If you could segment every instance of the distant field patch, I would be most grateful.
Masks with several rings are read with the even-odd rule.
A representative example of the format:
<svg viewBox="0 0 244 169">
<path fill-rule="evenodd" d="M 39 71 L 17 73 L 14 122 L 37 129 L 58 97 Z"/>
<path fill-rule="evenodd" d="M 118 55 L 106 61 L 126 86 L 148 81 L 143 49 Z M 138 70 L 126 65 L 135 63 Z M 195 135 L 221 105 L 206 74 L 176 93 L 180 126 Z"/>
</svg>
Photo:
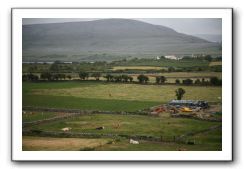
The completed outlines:
<svg viewBox="0 0 244 169">
<path fill-rule="evenodd" d="M 210 61 L 209 66 L 217 66 L 222 65 L 222 62 L 220 61 L 214 61 L 216 62 L 211 62 Z"/>
<path fill-rule="evenodd" d="M 24 136 L 22 140 L 23 141 L 22 146 L 22 150 L 25 151 L 78 151 L 86 148 L 89 149 L 93 149 L 96 147 L 101 146 L 107 143 L 108 141 L 108 139 L 93 139 L 73 138 L 61 138 L 41 137 L 36 137 Z"/>
<path fill-rule="evenodd" d="M 166 69 L 164 67 L 152 66 L 116 66 L 111 69 L 113 70 L 159 70 Z"/>
<path fill-rule="evenodd" d="M 171 73 L 161 73 L 160 75 L 170 78 L 197 78 L 212 77 L 217 77 L 221 78 L 222 77 L 222 73 L 220 72 L 173 72 Z"/>
</svg>

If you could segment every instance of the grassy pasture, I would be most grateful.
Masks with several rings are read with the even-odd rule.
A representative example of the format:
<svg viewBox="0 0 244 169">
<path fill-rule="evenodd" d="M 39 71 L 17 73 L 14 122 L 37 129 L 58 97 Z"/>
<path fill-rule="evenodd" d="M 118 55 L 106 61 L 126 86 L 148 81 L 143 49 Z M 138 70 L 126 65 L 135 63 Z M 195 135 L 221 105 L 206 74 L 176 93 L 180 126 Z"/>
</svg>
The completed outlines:
<svg viewBox="0 0 244 169">
<path fill-rule="evenodd" d="M 41 137 L 23 136 L 23 143 L 22 150 L 25 151 L 76 151 L 83 150 L 88 149 L 86 150 L 105 151 L 177 151 L 181 150 L 190 151 L 221 151 L 222 144 L 217 140 L 221 140 L 221 134 L 215 135 L 209 133 L 204 136 L 206 138 L 212 138 L 213 136 L 218 139 L 211 142 L 205 143 L 207 142 L 201 142 L 200 144 L 192 145 L 172 143 L 160 142 L 140 141 L 140 144 L 136 145 L 130 144 L 129 143 L 128 139 L 121 139 L 118 141 L 113 142 L 113 144 L 108 144 L 113 140 L 109 139 L 95 139 L 73 138 L 61 138 Z"/>
<path fill-rule="evenodd" d="M 190 67 L 208 67 L 209 62 L 205 60 L 195 59 L 184 59 L 180 60 L 164 59 L 160 60 L 148 59 L 141 59 L 135 60 L 131 59 L 133 60 L 127 60 L 129 61 L 118 63 L 122 66 L 152 66 L 169 67 L 185 68 Z"/>
<path fill-rule="evenodd" d="M 45 107 L 54 108 L 69 108 L 73 109 L 96 110 L 119 111 L 134 111 L 147 108 L 153 106 L 160 104 L 165 103 L 175 98 L 175 90 L 180 86 L 172 85 L 151 85 L 129 84 L 103 83 L 104 82 L 53 82 L 37 83 L 23 82 L 23 106 Z M 219 103 L 222 101 L 217 98 L 221 96 L 221 87 L 215 87 L 207 86 L 209 87 L 197 86 L 182 86 L 186 90 L 186 94 L 184 95 L 184 99 L 201 100 L 206 100 L 210 102 L 214 102 Z"/>
<path fill-rule="evenodd" d="M 139 101 L 119 100 L 97 99 L 81 98 L 70 96 L 61 96 L 41 95 L 25 95 L 23 98 L 23 106 L 43 107 L 46 108 L 58 108 L 73 109 L 90 110 L 111 111 L 124 111 L 131 112 L 150 107 L 161 104 L 159 103 L 161 102 L 143 101 Z"/>
<path fill-rule="evenodd" d="M 24 82 L 24 88 L 28 88 L 28 86 L 31 86 L 29 91 L 23 90 L 30 94 L 25 96 L 24 100 L 30 96 L 35 96 L 37 100 L 38 96 L 53 96 L 60 97 L 58 96 L 68 97 L 71 99 L 79 98 L 90 99 L 94 99 L 109 100 L 118 101 L 122 100 L 129 101 L 137 101 L 158 102 L 165 103 L 175 98 L 175 90 L 180 87 L 176 85 L 150 85 L 130 84 L 102 83 L 96 82 L 92 83 L 75 82 L 78 84 L 71 83 L 71 87 L 67 89 L 67 82 L 63 82 L 65 87 L 63 88 L 59 88 L 62 83 L 60 82 L 57 84 L 53 83 L 37 83 L 35 84 L 31 83 L 27 83 L 26 87 Z M 181 86 L 186 90 L 186 94 L 184 95 L 184 99 L 201 100 L 206 100 L 210 102 L 221 102 L 217 97 L 221 97 L 221 87 L 205 86 Z M 41 85 L 44 84 L 46 85 L 46 87 Z M 57 85 L 57 88 L 53 87 Z"/>
<path fill-rule="evenodd" d="M 46 131 L 61 131 L 62 128 L 66 127 L 70 127 L 73 129 L 69 132 L 103 133 L 134 135 L 148 135 L 156 137 L 162 136 L 165 138 L 173 138 L 173 136 L 179 136 L 191 132 L 195 132 L 215 126 L 221 125 L 221 122 L 212 122 L 181 118 L 171 118 L 168 113 L 166 113 L 159 117 L 132 115 L 107 115 L 103 114 L 85 115 L 79 117 L 42 124 L 37 126 L 29 127 L 29 129 L 36 129 Z M 65 151 L 78 150 L 84 150 L 86 149 L 100 151 L 178 151 L 179 149 L 187 151 L 220 151 L 222 146 L 222 129 L 216 129 L 212 131 L 202 133 L 187 137 L 187 140 L 195 140 L 196 144 L 195 145 L 191 145 L 175 143 L 145 141 L 139 140 L 140 144 L 138 145 L 129 144 L 129 140 L 124 138 L 117 139 L 109 138 L 97 139 L 61 138 L 37 137 L 23 136 L 23 150 L 55 150 Z M 95 128 L 101 126 L 105 126 L 105 130 L 96 130 Z"/>
<path fill-rule="evenodd" d="M 155 66 L 116 66 L 111 69 L 113 70 L 161 70 L 166 68 Z"/>
<path fill-rule="evenodd" d="M 143 116 L 137 115 L 127 115 L 129 116 L 121 115 L 115 115 L 97 114 L 92 115 L 85 115 L 70 119 L 64 120 L 56 121 L 46 124 L 41 124 L 30 128 L 35 129 L 46 131 L 61 131 L 62 128 L 66 127 L 70 127 L 72 128 L 71 132 L 101 133 L 123 134 L 130 135 L 136 135 L 136 134 L 140 135 L 163 136 L 172 138 L 174 136 L 179 136 L 188 132 L 194 132 L 209 128 L 213 126 L 217 126 L 221 124 L 220 122 L 212 122 L 195 120 L 191 119 L 181 118 L 172 118 L 167 114 L 162 117 Z M 96 128 L 104 125 L 105 129 L 103 130 L 96 130 Z"/>
<path fill-rule="evenodd" d="M 107 144 L 97 148 L 96 150 L 99 151 L 180 151 L 178 150 L 185 151 L 221 151 L 222 149 L 222 133 L 221 129 L 216 129 L 216 130 L 205 133 L 198 134 L 193 137 L 189 137 L 189 140 L 196 140 L 196 144 L 195 145 L 181 144 L 174 143 L 160 142 L 140 141 L 140 144 L 136 145 L 130 144 L 128 144 L 128 140 L 122 140 L 119 142 L 115 142 L 115 144 Z"/>
<path fill-rule="evenodd" d="M 212 61 L 214 62 L 210 62 L 209 65 L 210 66 L 217 66 L 222 65 L 222 61 Z"/>
<path fill-rule="evenodd" d="M 22 142 L 23 142 L 22 146 L 22 150 L 25 151 L 78 151 L 81 149 L 89 148 L 93 149 L 95 147 L 101 146 L 107 143 L 109 139 L 94 139 L 74 138 L 59 138 L 43 137 L 39 137 L 23 136 Z"/>
</svg>

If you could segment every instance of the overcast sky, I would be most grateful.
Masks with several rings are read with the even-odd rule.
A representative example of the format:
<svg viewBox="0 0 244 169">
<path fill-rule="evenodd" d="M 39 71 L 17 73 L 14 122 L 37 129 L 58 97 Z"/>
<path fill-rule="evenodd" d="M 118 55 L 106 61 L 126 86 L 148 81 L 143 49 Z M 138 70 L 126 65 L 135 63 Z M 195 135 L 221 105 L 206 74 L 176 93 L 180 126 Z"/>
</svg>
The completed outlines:
<svg viewBox="0 0 244 169">
<path fill-rule="evenodd" d="M 195 34 L 216 34 L 221 35 L 222 33 L 222 20 L 218 18 L 185 18 L 135 18 L 135 20 L 139 20 L 145 22 L 157 25 L 161 25 L 169 27 L 177 31 L 177 32 L 194 35 Z M 27 18 L 23 19 L 23 25 L 31 24 L 50 23 L 71 22 L 83 21 L 87 21 L 96 20 L 95 18 L 84 19 L 58 18 Z"/>
</svg>

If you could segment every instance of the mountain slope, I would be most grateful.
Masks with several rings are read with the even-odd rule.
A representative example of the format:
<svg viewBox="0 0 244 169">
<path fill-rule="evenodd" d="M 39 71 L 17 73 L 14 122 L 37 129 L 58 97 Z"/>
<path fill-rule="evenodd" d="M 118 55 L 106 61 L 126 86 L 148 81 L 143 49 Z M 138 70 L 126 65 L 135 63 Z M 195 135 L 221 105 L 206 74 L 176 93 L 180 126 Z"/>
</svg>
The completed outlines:
<svg viewBox="0 0 244 169">
<path fill-rule="evenodd" d="M 58 60 L 75 61 L 88 60 L 91 58 L 90 60 L 103 60 L 104 56 L 109 60 L 108 58 L 114 58 L 111 60 L 116 60 L 116 57 L 122 56 L 143 57 L 152 57 L 156 55 L 175 54 L 200 53 L 222 53 L 218 50 L 219 44 L 210 42 L 196 37 L 183 34 L 181 34 L 170 28 L 146 23 L 139 21 L 127 19 L 102 19 L 100 20 L 81 22 L 58 23 L 46 24 L 23 25 L 23 61 L 47 61 Z M 63 58 L 59 56 L 63 54 Z"/>
</svg>

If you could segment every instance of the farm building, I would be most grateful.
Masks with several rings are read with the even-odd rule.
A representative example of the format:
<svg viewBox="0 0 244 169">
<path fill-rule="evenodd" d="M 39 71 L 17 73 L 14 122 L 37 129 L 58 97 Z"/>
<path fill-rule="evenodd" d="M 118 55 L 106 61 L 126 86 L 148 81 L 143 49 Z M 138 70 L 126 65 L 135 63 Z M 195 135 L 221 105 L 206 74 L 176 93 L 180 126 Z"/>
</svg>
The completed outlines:
<svg viewBox="0 0 244 169">
<path fill-rule="evenodd" d="M 204 101 L 196 100 L 173 100 L 169 102 L 169 105 L 179 107 L 186 106 L 192 108 L 200 107 L 203 108 L 207 108 L 209 107 L 208 102 Z"/>
<path fill-rule="evenodd" d="M 169 55 L 165 56 L 166 59 L 179 60 L 179 58 L 174 55 Z"/>
</svg>

